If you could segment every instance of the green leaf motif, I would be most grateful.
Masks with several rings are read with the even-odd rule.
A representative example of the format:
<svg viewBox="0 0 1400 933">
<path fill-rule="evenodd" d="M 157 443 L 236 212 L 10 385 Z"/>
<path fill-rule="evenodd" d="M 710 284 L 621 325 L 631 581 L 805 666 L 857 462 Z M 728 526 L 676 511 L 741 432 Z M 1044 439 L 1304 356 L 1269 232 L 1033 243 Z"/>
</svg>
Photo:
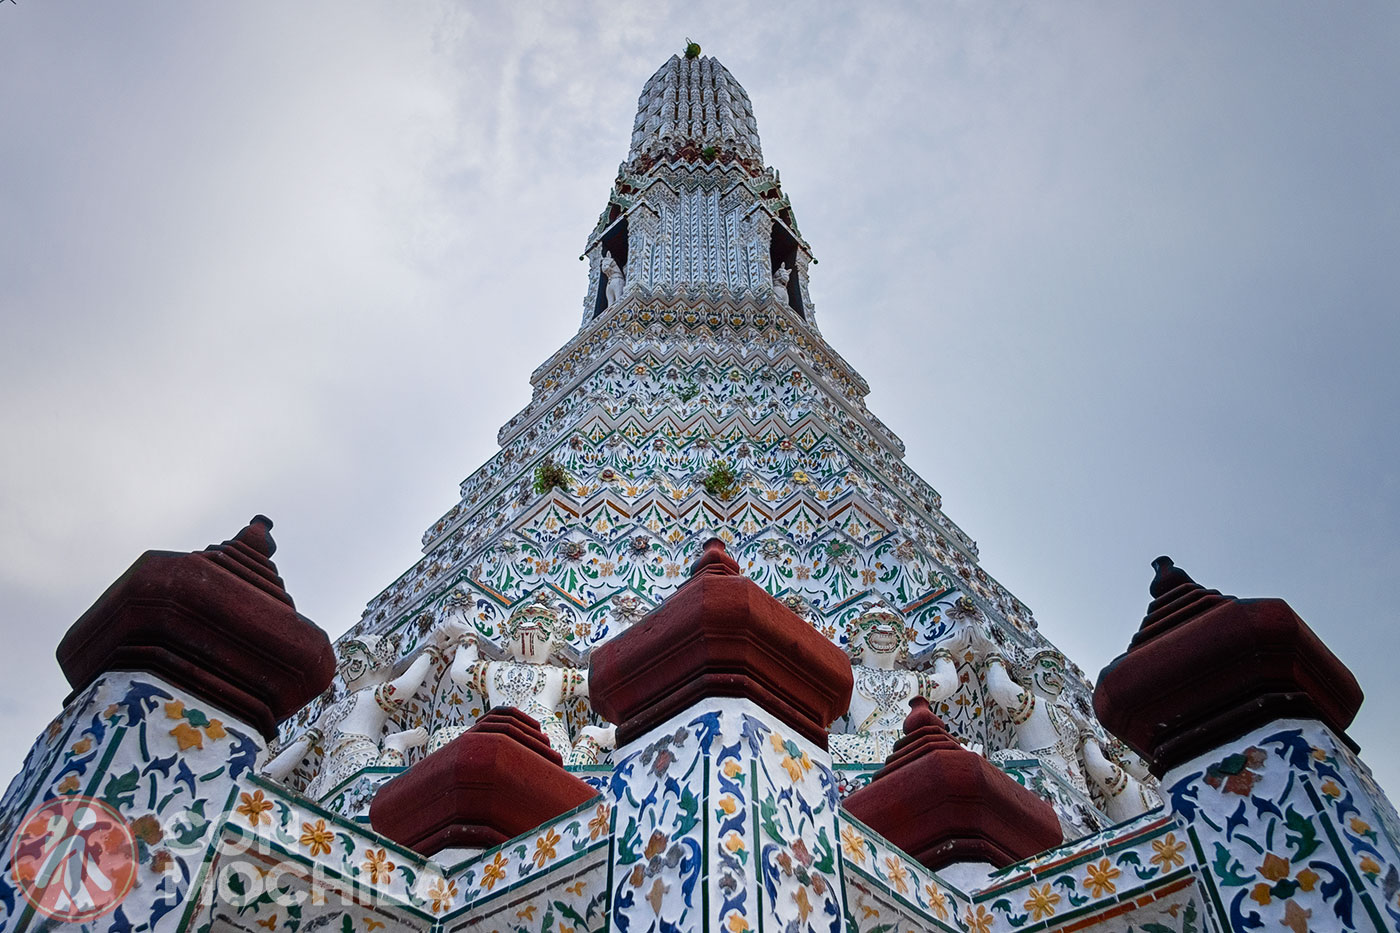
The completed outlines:
<svg viewBox="0 0 1400 933">
<path fill-rule="evenodd" d="M 830 874 L 835 872 L 834 849 L 829 838 L 826 827 L 822 826 L 819 831 L 817 842 L 817 850 L 821 857 L 812 866 L 815 871 Z"/>
<path fill-rule="evenodd" d="M 637 846 L 639 839 L 638 825 L 635 817 L 629 817 L 627 826 L 618 844 L 619 856 L 619 865 L 626 865 L 638 861 L 640 857 L 637 851 Z"/>
<path fill-rule="evenodd" d="M 765 833 L 772 840 L 781 845 L 786 845 L 787 841 L 781 832 L 775 818 L 777 813 L 776 804 L 770 799 L 764 799 L 760 804 L 760 822 Z"/>
<path fill-rule="evenodd" d="M 700 803 L 687 786 L 683 791 L 679 805 L 680 815 L 676 831 L 672 834 L 672 838 L 680 838 L 689 833 L 691 829 L 699 823 L 698 812 Z"/>
<path fill-rule="evenodd" d="M 1251 877 L 1239 873 L 1245 867 L 1237 860 L 1232 857 L 1229 851 L 1223 844 L 1215 842 L 1215 857 L 1212 863 L 1212 868 L 1223 886 L 1240 886 L 1250 882 Z"/>
<path fill-rule="evenodd" d="M 190 847 L 199 841 L 210 824 L 204 812 L 205 800 L 197 800 L 186 810 L 185 814 L 174 822 L 170 835 L 180 847 Z"/>
<path fill-rule="evenodd" d="M 1296 849 L 1293 861 L 1301 861 L 1309 856 L 1320 847 L 1321 843 L 1318 838 L 1316 828 L 1312 820 L 1303 816 L 1291 806 L 1285 811 L 1286 825 L 1290 832 L 1285 834 L 1285 845 Z"/>
<path fill-rule="evenodd" d="M 129 771 L 120 776 L 110 776 L 103 794 L 103 800 L 117 807 L 122 805 L 131 806 L 134 801 L 134 793 L 140 783 L 140 774 L 134 765 Z"/>
<path fill-rule="evenodd" d="M 552 909 L 556 911 L 564 918 L 572 922 L 575 927 L 579 929 L 587 929 L 587 920 L 575 908 L 563 901 L 555 900 L 552 904 Z"/>
<path fill-rule="evenodd" d="M 1066 875 L 1058 878 L 1054 881 L 1054 886 L 1063 889 L 1071 905 L 1077 908 L 1092 899 L 1087 895 L 1078 893 L 1078 886 L 1076 880 L 1071 876 Z"/>
</svg>

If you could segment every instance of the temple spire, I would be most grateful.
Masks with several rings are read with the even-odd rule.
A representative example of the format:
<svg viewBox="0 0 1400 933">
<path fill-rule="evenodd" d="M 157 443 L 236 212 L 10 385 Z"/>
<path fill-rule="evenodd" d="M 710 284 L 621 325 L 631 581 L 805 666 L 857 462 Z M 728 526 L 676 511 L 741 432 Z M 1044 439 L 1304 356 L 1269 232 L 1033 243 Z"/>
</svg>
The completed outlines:
<svg viewBox="0 0 1400 933">
<path fill-rule="evenodd" d="M 752 165 L 756 173 L 762 169 L 762 154 L 752 104 L 743 87 L 717 59 L 699 54 L 696 44 L 689 42 L 686 55 L 672 55 L 645 84 L 640 95 L 628 158 L 629 167 L 636 171 L 645 170 L 641 164 L 671 158 L 682 153 L 703 157 L 708 150 L 711 159 L 723 156 Z"/>
</svg>

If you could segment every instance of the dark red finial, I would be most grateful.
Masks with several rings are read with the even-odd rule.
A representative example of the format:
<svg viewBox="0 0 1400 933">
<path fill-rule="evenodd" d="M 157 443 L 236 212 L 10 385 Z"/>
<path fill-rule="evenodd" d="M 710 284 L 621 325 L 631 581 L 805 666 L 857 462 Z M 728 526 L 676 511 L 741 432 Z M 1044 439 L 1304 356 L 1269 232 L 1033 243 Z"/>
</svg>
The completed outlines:
<svg viewBox="0 0 1400 933">
<path fill-rule="evenodd" d="M 849 795 L 843 803 L 847 810 L 930 869 L 936 870 L 960 862 L 989 862 L 1001 868 L 1058 844 L 1063 839 L 1055 809 L 981 756 L 960 746 L 923 696 L 910 699 L 911 710 L 904 722 L 905 736 L 898 741 L 886 763 L 867 786 Z"/>
<path fill-rule="evenodd" d="M 920 727 L 937 726 L 942 724 L 940 719 L 931 709 L 928 699 L 921 694 L 910 699 L 909 704 L 912 710 L 903 721 L 903 730 L 905 735 L 913 735 Z"/>
<path fill-rule="evenodd" d="M 298 613 L 270 557 L 276 547 L 268 533 L 273 522 L 258 514 L 234 538 L 193 553 L 147 551 L 72 626 L 57 649 L 59 664 L 77 692 L 108 671 L 146 671 L 216 706 L 270 738 L 277 734 L 277 725 L 323 692 L 333 679 L 336 659 L 326 633 Z"/>
<path fill-rule="evenodd" d="M 370 805 L 370 822 L 375 831 L 428 857 L 448 848 L 489 848 L 528 831 L 598 796 L 593 787 L 563 769 L 560 754 L 552 750 L 537 721 L 515 708 L 497 706 L 481 717 L 473 727 L 378 789 Z"/>
<path fill-rule="evenodd" d="M 1170 769 L 1216 749 L 1254 729 L 1281 719 L 1318 719 L 1354 748 L 1345 731 L 1363 700 L 1362 692 L 1353 675 L 1283 599 L 1240 599 L 1200 585 L 1165 556 L 1152 561 L 1156 572 L 1147 614 L 1125 652 L 1103 669 L 1094 694 L 1094 710 L 1103 725 L 1149 762 L 1152 772 L 1160 777 Z"/>
<path fill-rule="evenodd" d="M 713 537 L 704 542 L 702 555 L 692 565 L 690 573 L 693 578 L 702 573 L 716 573 L 736 576 L 742 574 L 738 563 L 727 554 L 724 542 L 717 537 Z"/>
<path fill-rule="evenodd" d="M 1150 586 L 1150 595 L 1155 598 L 1160 597 L 1182 585 L 1197 585 L 1193 579 L 1183 570 L 1175 566 L 1171 558 L 1167 556 L 1161 556 L 1152 561 L 1152 567 L 1157 572 Z"/>
<path fill-rule="evenodd" d="M 748 699 L 823 749 L 827 744 L 827 728 L 849 705 L 853 682 L 851 662 L 845 652 L 744 574 L 718 538 L 710 538 L 692 567 L 690 578 L 646 617 L 591 652 L 589 662 L 590 702 L 596 713 L 617 725 L 617 744 L 624 745 L 703 700 L 718 696 Z"/>
<path fill-rule="evenodd" d="M 233 539 L 251 548 L 269 559 L 275 554 L 276 544 L 270 533 L 273 524 L 272 520 L 261 514 L 256 514 L 249 522 Z"/>
</svg>

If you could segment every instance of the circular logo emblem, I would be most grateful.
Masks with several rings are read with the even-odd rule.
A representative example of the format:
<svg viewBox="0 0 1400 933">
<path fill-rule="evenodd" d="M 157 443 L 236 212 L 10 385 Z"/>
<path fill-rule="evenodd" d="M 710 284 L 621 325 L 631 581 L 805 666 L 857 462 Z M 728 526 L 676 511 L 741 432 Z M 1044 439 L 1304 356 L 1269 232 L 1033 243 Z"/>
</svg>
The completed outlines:
<svg viewBox="0 0 1400 933">
<path fill-rule="evenodd" d="M 136 842 L 130 826 L 119 812 L 101 800 L 82 796 L 64 796 L 37 806 L 27 814 L 11 844 L 12 873 L 25 899 L 44 915 L 65 922 L 85 922 L 111 911 L 122 901 L 134 884 L 138 865 Z"/>
</svg>

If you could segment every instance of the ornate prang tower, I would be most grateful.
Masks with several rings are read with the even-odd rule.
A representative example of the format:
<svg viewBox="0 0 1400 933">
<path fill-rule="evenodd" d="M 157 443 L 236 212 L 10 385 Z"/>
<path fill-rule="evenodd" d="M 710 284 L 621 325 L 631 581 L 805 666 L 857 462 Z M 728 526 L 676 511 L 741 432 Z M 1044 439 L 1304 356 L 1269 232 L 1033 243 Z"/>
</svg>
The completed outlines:
<svg viewBox="0 0 1400 933">
<path fill-rule="evenodd" d="M 1090 708 L 1091 687 L 1038 630 L 1029 610 L 978 564 L 976 543 L 944 514 L 939 494 L 903 462 L 904 445 L 865 405 L 868 383 L 821 337 L 810 285 L 811 252 L 776 170 L 765 166 L 749 95 L 717 59 L 698 55 L 670 58 L 643 86 L 628 153 L 584 249 L 589 271 L 579 332 L 532 374 L 533 400 L 499 431 L 500 452 L 461 483 L 460 498 L 423 536 L 424 557 L 370 602 L 361 621 L 337 643 L 342 661 L 357 655 L 407 677 L 369 744 L 336 722 L 345 710 L 310 707 L 283 730 L 284 745 L 303 741 L 304 762 L 284 758 L 275 771 L 340 812 L 363 817 L 371 793 L 390 774 L 459 734 L 491 706 L 510 702 L 542 720 L 553 746 L 576 765 L 606 761 L 610 736 L 583 696 L 589 655 L 675 593 L 705 539 L 718 537 L 744 573 L 856 660 L 854 700 L 831 737 L 843 794 L 861 786 L 890 752 L 913 695 L 925 694 L 958 742 L 986 756 L 1055 806 L 1067 837 L 1080 836 L 1155 804 L 1140 760 L 1101 729 Z M 448 669 L 464 641 L 474 646 L 455 680 Z M 512 655 L 544 664 L 490 667 Z"/>
<path fill-rule="evenodd" d="M 629 154 L 584 251 L 591 268 L 579 333 L 532 375 L 533 401 L 500 431 L 501 452 L 462 483 L 460 500 L 424 534 L 424 557 L 380 594 L 337 646 L 297 611 L 275 567 L 271 520 L 259 514 L 233 538 L 195 553 L 147 552 L 68 630 L 57 655 L 74 692 L 0 800 L 0 933 L 477 933 L 893 933 L 1248 933 L 1255 930 L 1400 932 L 1400 820 L 1345 733 L 1363 698 L 1348 670 L 1281 599 L 1238 599 L 1200 585 L 1167 557 L 1158 558 L 1146 618 L 1094 689 L 1039 633 L 1027 609 L 978 566 L 974 543 L 944 516 L 938 495 L 902 463 L 902 444 L 863 405 L 868 386 L 819 335 L 808 280 L 811 255 L 775 171 L 764 167 L 748 95 L 693 43 L 644 85 Z"/>
</svg>

